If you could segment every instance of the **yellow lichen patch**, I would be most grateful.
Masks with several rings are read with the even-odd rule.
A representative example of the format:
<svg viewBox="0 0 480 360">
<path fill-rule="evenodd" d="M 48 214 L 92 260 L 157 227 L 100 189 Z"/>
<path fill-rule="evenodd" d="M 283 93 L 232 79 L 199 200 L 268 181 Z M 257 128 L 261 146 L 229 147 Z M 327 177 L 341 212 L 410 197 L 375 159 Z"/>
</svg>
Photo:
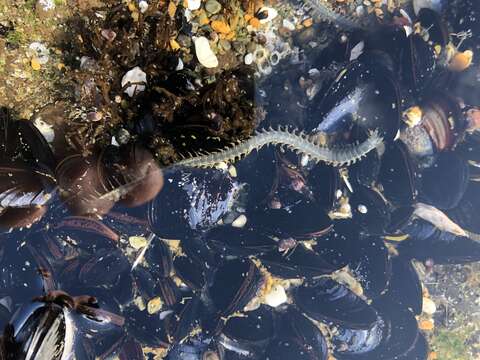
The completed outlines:
<svg viewBox="0 0 480 360">
<path fill-rule="evenodd" d="M 258 19 L 254 17 L 249 20 L 249 26 L 250 24 L 253 28 L 257 29 L 260 28 L 261 23 L 260 23 L 259 19 Z"/>
<path fill-rule="evenodd" d="M 181 48 L 181 47 L 175 39 L 170 39 L 170 46 L 172 50 L 177 50 Z"/>
<path fill-rule="evenodd" d="M 231 32 L 231 28 L 230 27 L 226 22 L 218 20 L 215 20 L 211 22 L 211 26 L 213 30 L 219 33 L 226 34 L 230 33 Z"/>
<path fill-rule="evenodd" d="M 419 329 L 421 330 L 428 331 L 432 331 L 434 328 L 434 323 L 432 319 L 427 319 L 429 320 L 421 320 L 419 323 Z"/>
<path fill-rule="evenodd" d="M 41 69 L 41 65 L 39 61 L 35 56 L 34 58 L 32 58 L 30 63 L 33 70 L 38 71 Z"/>
<path fill-rule="evenodd" d="M 305 27 L 311 27 L 313 24 L 313 20 L 312 18 L 308 18 L 306 19 L 302 22 L 302 25 Z"/>
<path fill-rule="evenodd" d="M 167 11 L 168 14 L 171 19 L 174 19 L 177 8 L 177 6 L 175 2 L 174 1 L 170 1 L 168 6 Z"/>
<path fill-rule="evenodd" d="M 459 72 L 464 70 L 468 68 L 471 64 L 473 60 L 473 53 L 471 50 L 467 50 L 463 52 L 457 52 L 453 57 L 449 64 L 449 68 L 450 70 Z"/>
</svg>

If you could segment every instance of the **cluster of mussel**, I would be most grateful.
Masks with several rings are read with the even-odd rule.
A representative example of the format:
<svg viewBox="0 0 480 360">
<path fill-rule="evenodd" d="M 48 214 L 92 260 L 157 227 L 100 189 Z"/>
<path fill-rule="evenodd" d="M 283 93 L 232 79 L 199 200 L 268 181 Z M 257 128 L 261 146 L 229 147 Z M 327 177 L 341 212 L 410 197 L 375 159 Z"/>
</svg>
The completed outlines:
<svg viewBox="0 0 480 360">
<path fill-rule="evenodd" d="M 429 350 L 425 335 L 419 330 L 416 318 L 422 311 L 422 286 L 413 262 L 460 263 L 480 260 L 479 227 L 480 190 L 477 173 L 480 165 L 480 137 L 476 131 L 478 112 L 472 89 L 478 89 L 475 66 L 459 73 L 457 53 L 446 54 L 452 39 L 450 26 L 460 27 L 463 21 L 448 23 L 431 9 L 422 9 L 417 16 L 421 26 L 416 28 L 403 16 L 369 33 L 350 34 L 351 44 L 363 41 L 363 53 L 354 59 L 341 59 L 341 71 L 324 84 L 312 101 L 297 106 L 306 116 L 292 120 L 290 113 L 265 120 L 273 126 L 295 124 L 334 149 L 365 140 L 370 131 L 379 131 L 385 142 L 356 164 L 340 168 L 309 161 L 308 156 L 265 147 L 231 166 L 219 164 L 219 169 L 195 169 L 173 166 L 160 171 L 149 153 L 138 144 L 103 149 L 90 155 L 54 156 L 40 134 L 28 122 L 12 121 L 6 113 L 2 114 L 0 150 L 0 226 L 17 229 L 1 235 L 0 312 L 3 332 L 0 359 L 91 359 L 98 358 L 143 359 L 145 354 L 173 360 L 264 359 L 366 359 L 427 359 Z M 464 2 L 478 13 L 478 4 L 473 0 Z"/>
</svg>

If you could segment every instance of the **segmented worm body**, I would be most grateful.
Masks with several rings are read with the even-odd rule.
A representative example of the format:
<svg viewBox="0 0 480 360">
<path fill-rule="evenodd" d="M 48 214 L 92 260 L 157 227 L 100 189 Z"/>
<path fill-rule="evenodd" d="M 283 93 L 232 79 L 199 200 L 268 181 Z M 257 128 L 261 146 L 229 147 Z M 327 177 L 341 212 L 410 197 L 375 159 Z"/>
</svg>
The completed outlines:
<svg viewBox="0 0 480 360">
<path fill-rule="evenodd" d="M 382 143 L 382 139 L 379 135 L 377 131 L 370 132 L 369 137 L 363 142 L 336 148 L 330 148 L 319 144 L 317 138 L 297 131 L 291 131 L 279 128 L 280 129 L 266 129 L 257 131 L 255 135 L 243 142 L 238 143 L 219 151 L 207 154 L 203 154 L 182 160 L 174 165 L 178 166 L 199 167 L 213 167 L 222 162 L 233 162 L 249 154 L 254 150 L 258 150 L 267 145 L 283 145 L 292 150 L 300 154 L 305 155 L 316 162 L 325 162 L 334 166 L 340 166 L 349 165 L 359 160 Z"/>
<path fill-rule="evenodd" d="M 337 25 L 343 29 L 348 30 L 353 30 L 365 27 L 358 20 L 353 18 L 339 13 L 329 4 L 327 0 L 304 0 L 304 3 L 312 9 L 312 14 L 320 20 L 325 20 Z"/>
</svg>

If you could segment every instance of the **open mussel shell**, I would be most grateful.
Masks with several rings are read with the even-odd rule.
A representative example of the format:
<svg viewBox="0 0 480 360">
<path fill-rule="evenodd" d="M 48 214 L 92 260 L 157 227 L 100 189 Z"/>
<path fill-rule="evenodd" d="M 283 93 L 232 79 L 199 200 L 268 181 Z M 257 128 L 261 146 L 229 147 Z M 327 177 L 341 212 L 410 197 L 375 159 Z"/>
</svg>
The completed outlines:
<svg viewBox="0 0 480 360">
<path fill-rule="evenodd" d="M 376 320 L 377 316 L 376 311 L 363 300 L 345 286 L 330 279 L 320 279 L 313 282 L 309 285 L 303 285 L 296 290 L 294 295 L 295 303 L 305 314 L 314 319 L 336 325 L 344 326 L 352 329 L 361 328 L 369 328 Z"/>
<path fill-rule="evenodd" d="M 347 135 L 353 127 L 365 134 L 369 131 L 379 130 L 381 136 L 387 141 L 392 141 L 399 128 L 400 116 L 400 99 L 397 85 L 386 70 L 380 67 L 370 68 L 371 65 L 357 61 L 353 61 L 343 69 L 320 102 L 317 110 L 312 112 L 313 118 L 306 128 L 308 131 L 336 133 Z M 352 142 L 361 139 L 352 133 L 355 137 Z"/>
<path fill-rule="evenodd" d="M 206 240 L 211 247 L 217 252 L 233 256 L 247 256 L 260 255 L 277 249 L 278 247 L 277 242 L 265 235 L 252 229 L 246 228 L 236 228 L 228 225 L 214 228 L 206 234 Z"/>
<path fill-rule="evenodd" d="M 263 277 L 257 266 L 250 259 L 235 259 L 226 261 L 221 265 L 217 269 L 212 283 L 208 290 L 213 304 L 219 313 L 224 317 L 232 314 L 237 311 L 242 309 L 247 303 L 255 297 L 263 281 Z"/>
<path fill-rule="evenodd" d="M 298 244 L 295 248 L 284 254 L 278 250 L 274 250 L 258 257 L 262 264 L 264 266 L 275 276 L 286 279 L 303 278 L 310 278 L 331 273 L 339 268 L 339 266 L 332 264 L 319 254 L 307 248 L 302 244 Z"/>
<path fill-rule="evenodd" d="M 413 203 L 417 196 L 417 187 L 418 179 L 417 170 L 404 143 L 397 142 L 386 148 L 385 152 L 382 158 L 382 165 L 380 169 L 380 173 L 378 179 L 383 188 L 383 193 L 387 200 L 397 206 L 409 206 Z"/>
<path fill-rule="evenodd" d="M 148 204 L 148 219 L 151 227 L 157 236 L 165 238 L 179 238 L 195 230 L 205 230 L 213 226 L 231 211 L 241 188 L 239 184 L 235 182 L 224 172 L 216 170 L 187 169 L 189 170 L 176 169 L 164 174 L 166 182 L 162 192 Z"/>
<path fill-rule="evenodd" d="M 223 329 L 218 342 L 227 350 L 237 354 L 249 357 L 258 356 L 263 353 L 268 343 L 275 333 L 274 322 L 274 315 L 272 309 L 267 306 L 263 305 L 255 310 L 243 313 L 239 316 L 229 318 Z"/>
<path fill-rule="evenodd" d="M 3 336 L 4 358 L 9 360 L 26 359 L 44 359 L 61 360 L 73 350 L 74 336 L 74 331 L 72 321 L 68 312 L 61 306 L 54 303 L 32 302 L 22 307 L 15 313 L 10 322 L 6 327 Z"/>
<path fill-rule="evenodd" d="M 435 163 L 430 167 L 421 172 L 421 190 L 419 194 L 419 199 L 423 202 L 427 203 L 440 209 L 450 209 L 456 207 L 460 202 L 463 197 L 469 182 L 469 163 L 454 152 L 443 152 L 438 154 Z"/>
</svg>

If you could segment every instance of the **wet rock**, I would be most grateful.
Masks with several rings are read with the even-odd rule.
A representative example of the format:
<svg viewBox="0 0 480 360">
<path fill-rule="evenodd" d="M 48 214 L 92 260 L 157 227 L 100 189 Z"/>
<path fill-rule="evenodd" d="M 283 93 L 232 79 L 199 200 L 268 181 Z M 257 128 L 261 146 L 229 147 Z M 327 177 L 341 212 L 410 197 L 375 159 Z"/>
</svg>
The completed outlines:
<svg viewBox="0 0 480 360">
<path fill-rule="evenodd" d="M 216 14 L 220 12 L 222 8 L 222 5 L 218 2 L 214 0 L 208 0 L 205 5 L 205 9 L 208 13 L 212 14 Z"/>
</svg>

